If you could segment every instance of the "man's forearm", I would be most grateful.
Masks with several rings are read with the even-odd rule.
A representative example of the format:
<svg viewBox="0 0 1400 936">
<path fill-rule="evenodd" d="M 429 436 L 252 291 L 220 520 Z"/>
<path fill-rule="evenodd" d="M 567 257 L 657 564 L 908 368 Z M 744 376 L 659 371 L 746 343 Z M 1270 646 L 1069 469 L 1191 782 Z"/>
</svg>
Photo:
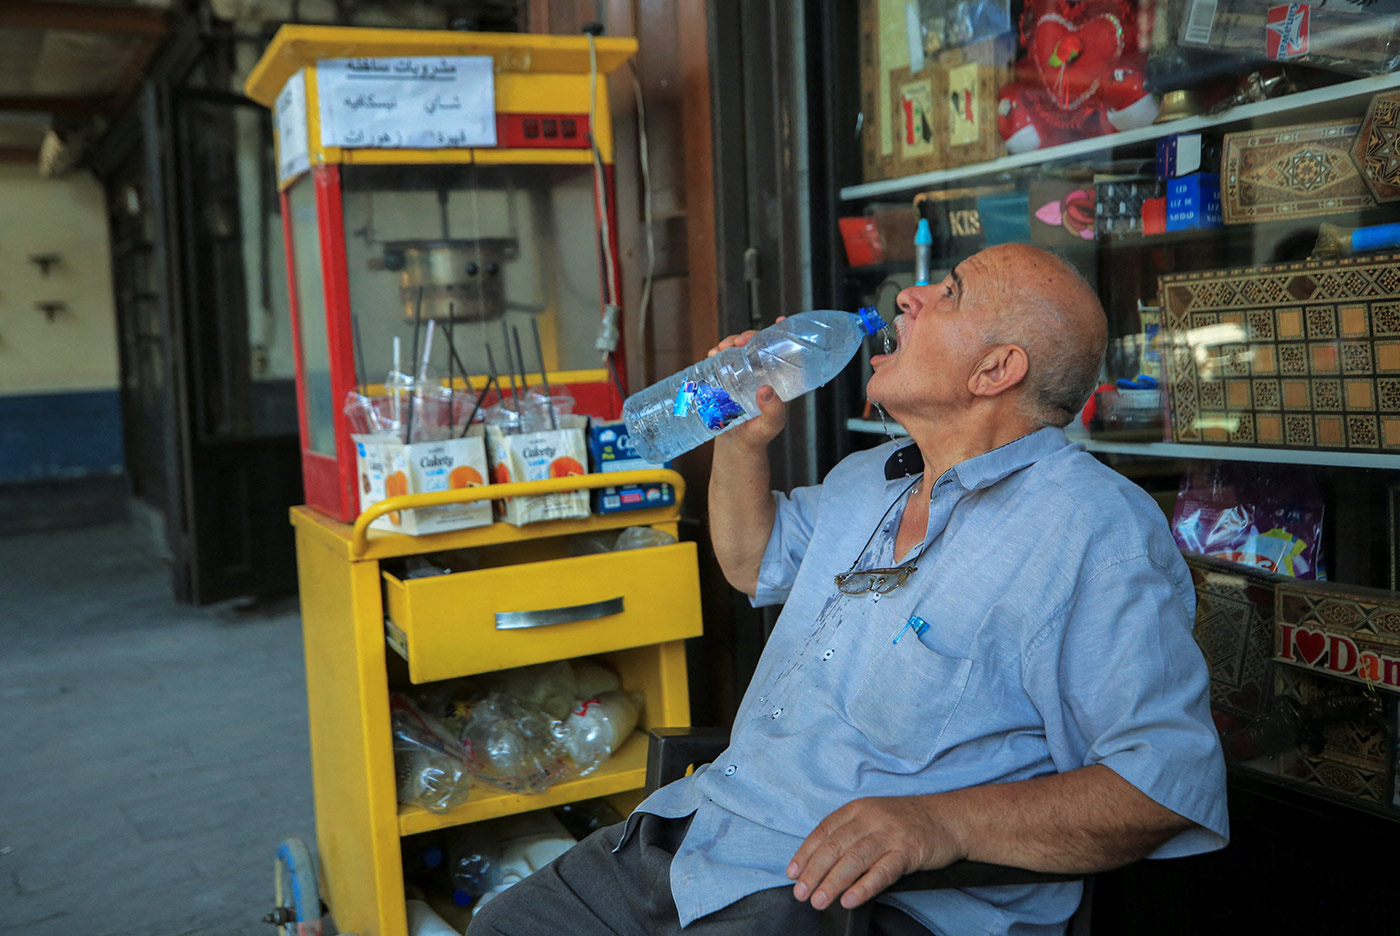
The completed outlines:
<svg viewBox="0 0 1400 936">
<path fill-rule="evenodd" d="M 947 823 L 969 859 L 1045 871 L 1088 872 L 1110 869 L 1142 858 L 1192 823 L 1146 796 L 1106 766 L 1094 765 L 1069 772 L 1023 781 L 988 785 L 919 798 Z"/>
<path fill-rule="evenodd" d="M 794 896 L 821 910 L 837 899 L 848 908 L 864 903 L 911 871 L 942 868 L 962 858 L 1047 872 L 1089 873 L 1121 866 L 1148 855 L 1174 835 L 1191 827 L 1193 823 L 1150 799 L 1105 766 L 1095 765 L 1054 776 L 976 787 L 945 793 L 906 797 L 868 797 L 852 801 L 825 818 L 800 846 L 786 872 L 795 881 Z"/>
<path fill-rule="evenodd" d="M 731 585 L 751 596 L 755 594 L 759 569 L 774 523 L 775 509 L 770 488 L 770 467 L 766 445 L 756 446 L 739 439 L 722 436 L 716 439 L 709 488 L 709 511 L 711 540 L 721 568 Z"/>
</svg>

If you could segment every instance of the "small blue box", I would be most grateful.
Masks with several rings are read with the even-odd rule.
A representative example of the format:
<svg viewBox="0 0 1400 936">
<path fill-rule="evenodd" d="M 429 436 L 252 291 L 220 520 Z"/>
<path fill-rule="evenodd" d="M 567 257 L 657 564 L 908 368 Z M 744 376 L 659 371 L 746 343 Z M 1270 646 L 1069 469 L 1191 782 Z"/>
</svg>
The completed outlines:
<svg viewBox="0 0 1400 936">
<path fill-rule="evenodd" d="M 1156 159 L 1156 173 L 1159 179 L 1168 179 L 1189 175 L 1207 168 L 1203 162 L 1204 150 L 1202 134 L 1197 133 L 1175 134 L 1160 139 L 1157 144 Z"/>
<path fill-rule="evenodd" d="M 670 462 L 658 465 L 642 460 L 630 444 L 625 420 L 608 421 L 589 419 L 588 444 L 591 471 L 602 473 L 672 467 Z M 674 504 L 674 490 L 670 484 L 649 484 L 601 488 L 592 491 L 592 510 L 598 514 L 667 506 Z"/>
<path fill-rule="evenodd" d="M 1166 228 L 1167 232 L 1223 227 L 1221 207 L 1220 179 L 1218 174 L 1199 173 L 1185 177 L 1169 179 L 1167 185 L 1167 207 Z"/>
</svg>

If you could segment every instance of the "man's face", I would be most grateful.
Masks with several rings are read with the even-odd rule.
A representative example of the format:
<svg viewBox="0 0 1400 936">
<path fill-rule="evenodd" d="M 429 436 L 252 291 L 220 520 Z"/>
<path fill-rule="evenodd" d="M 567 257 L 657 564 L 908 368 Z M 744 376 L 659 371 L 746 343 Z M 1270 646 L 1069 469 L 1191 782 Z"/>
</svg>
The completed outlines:
<svg viewBox="0 0 1400 936">
<path fill-rule="evenodd" d="M 931 408 L 940 409 L 968 401 L 968 377 L 989 348 L 984 339 L 994 302 L 982 254 L 961 262 L 941 283 L 911 287 L 900 292 L 896 302 L 903 314 L 893 324 L 899 331 L 898 349 L 894 354 L 872 356 L 873 375 L 867 385 L 868 398 L 881 404 L 898 418 L 901 412 L 918 412 Z"/>
</svg>

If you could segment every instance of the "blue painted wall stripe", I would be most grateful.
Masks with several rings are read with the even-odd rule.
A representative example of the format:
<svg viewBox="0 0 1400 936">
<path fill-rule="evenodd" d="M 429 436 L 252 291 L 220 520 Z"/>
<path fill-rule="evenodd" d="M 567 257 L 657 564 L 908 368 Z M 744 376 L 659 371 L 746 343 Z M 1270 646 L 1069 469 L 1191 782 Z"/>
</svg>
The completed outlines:
<svg viewBox="0 0 1400 936">
<path fill-rule="evenodd" d="M 119 472 L 125 468 L 119 391 L 110 390 L 6 396 L 0 396 L 0 482 L 18 481 Z"/>
</svg>

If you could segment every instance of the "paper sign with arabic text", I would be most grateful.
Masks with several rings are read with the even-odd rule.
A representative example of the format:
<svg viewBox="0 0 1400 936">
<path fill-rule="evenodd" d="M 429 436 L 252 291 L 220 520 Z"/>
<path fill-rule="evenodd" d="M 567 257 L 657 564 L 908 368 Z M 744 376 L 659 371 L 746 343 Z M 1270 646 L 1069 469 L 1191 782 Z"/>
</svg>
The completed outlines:
<svg viewBox="0 0 1400 936">
<path fill-rule="evenodd" d="M 275 108 L 278 172 L 279 183 L 309 170 L 309 152 L 307 118 L 305 69 L 299 69 L 286 83 L 277 98 Z"/>
<path fill-rule="evenodd" d="M 486 56 L 354 58 L 320 61 L 317 72 L 322 145 L 355 148 L 452 148 L 496 146 L 496 138 L 493 58 Z"/>
</svg>

